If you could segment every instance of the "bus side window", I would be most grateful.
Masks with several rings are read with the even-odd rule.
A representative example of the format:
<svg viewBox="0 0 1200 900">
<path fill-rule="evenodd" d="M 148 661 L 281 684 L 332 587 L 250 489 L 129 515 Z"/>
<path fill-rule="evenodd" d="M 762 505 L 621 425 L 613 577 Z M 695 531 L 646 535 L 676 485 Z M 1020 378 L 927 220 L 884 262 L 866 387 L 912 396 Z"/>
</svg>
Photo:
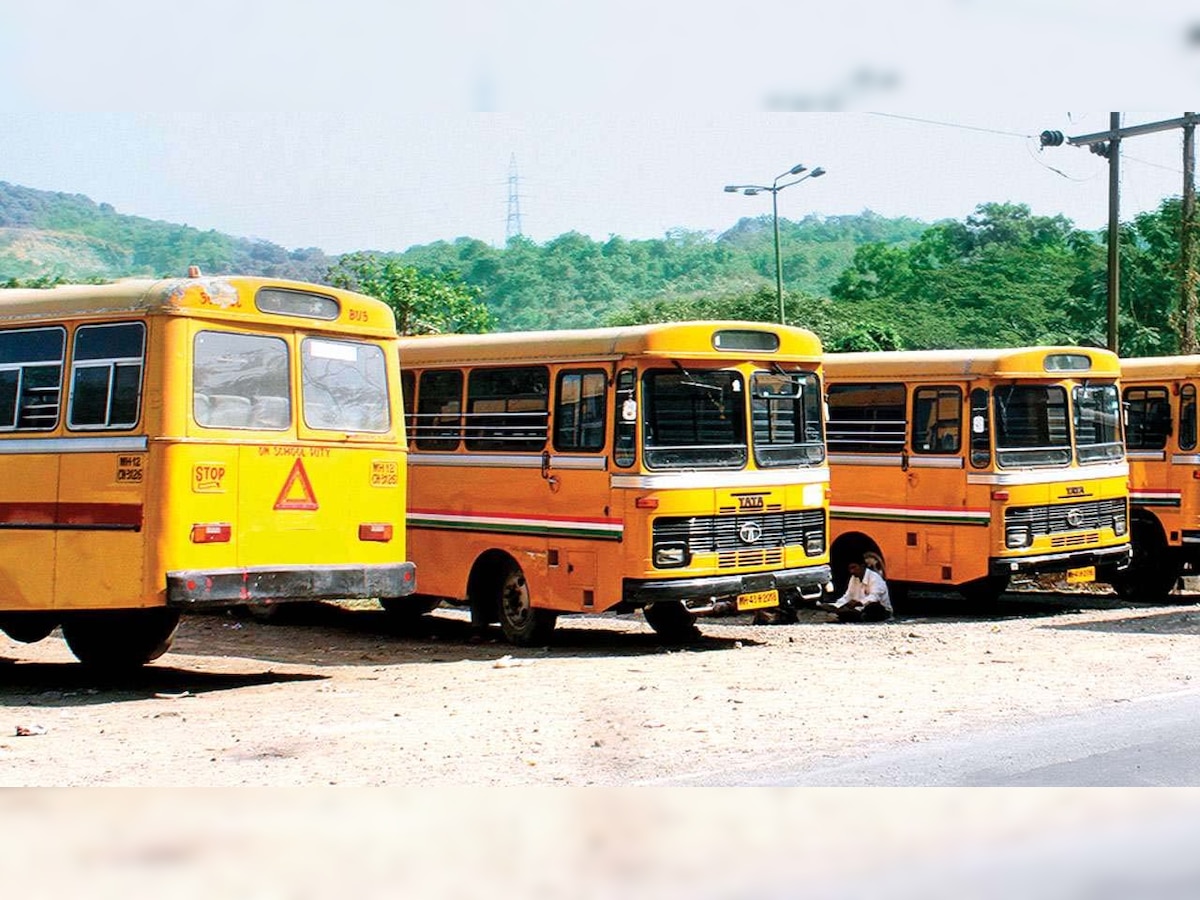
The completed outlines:
<svg viewBox="0 0 1200 900">
<path fill-rule="evenodd" d="M 989 399 L 987 390 L 979 388 L 970 391 L 970 460 L 973 467 L 985 469 L 991 462 L 989 419 Z"/>
<path fill-rule="evenodd" d="M 413 435 L 415 406 L 414 407 L 415 393 L 415 377 L 413 371 L 401 371 L 401 388 L 405 428 L 407 437 L 411 439 Z"/>
<path fill-rule="evenodd" d="M 1191 384 L 1185 384 L 1180 391 L 1179 444 L 1180 450 L 1195 450 L 1197 443 L 1197 396 L 1196 387 Z"/>
<path fill-rule="evenodd" d="M 912 450 L 917 453 L 942 454 L 957 454 L 961 447 L 962 393 L 957 387 L 924 387 L 915 389 L 913 399 L 913 421 Z"/>
<path fill-rule="evenodd" d="M 1171 430 L 1170 407 L 1167 388 L 1163 386 L 1136 387 L 1125 388 L 1124 397 L 1127 418 L 1126 435 L 1126 446 L 1132 450 L 1160 450 L 1165 448 Z"/>
<path fill-rule="evenodd" d="M 57 427 L 66 339 L 66 329 L 56 328 L 24 329 L 0 332 L 0 431 L 51 430 Z"/>
<path fill-rule="evenodd" d="M 830 453 L 902 453 L 905 448 L 907 424 L 905 417 L 905 385 L 898 383 L 880 384 L 832 384 L 828 386 L 828 409 L 827 440 Z"/>
<path fill-rule="evenodd" d="M 468 378 L 466 421 L 466 448 L 475 451 L 541 451 L 545 446 L 548 434 L 549 396 L 549 372 L 545 366 L 472 369 Z"/>
<path fill-rule="evenodd" d="M 554 417 L 554 446 L 557 451 L 601 451 L 605 445 L 607 378 L 606 373 L 600 370 L 562 371 L 558 378 Z"/>
<path fill-rule="evenodd" d="M 461 434 L 461 421 L 463 376 L 461 370 L 433 370 L 420 373 L 417 408 L 413 428 L 416 447 L 422 450 L 454 450 L 458 448 Z"/>
<path fill-rule="evenodd" d="M 623 369 L 617 375 L 614 407 L 615 419 L 615 436 L 613 454 L 613 460 L 616 465 L 625 468 L 633 466 L 636 460 L 636 440 L 638 413 L 636 397 L 636 371 L 632 369 Z"/>
<path fill-rule="evenodd" d="M 81 326 L 75 332 L 72 359 L 68 425 L 71 429 L 126 429 L 136 425 L 139 417 L 142 375 L 145 351 L 145 324 L 140 322 Z"/>
</svg>

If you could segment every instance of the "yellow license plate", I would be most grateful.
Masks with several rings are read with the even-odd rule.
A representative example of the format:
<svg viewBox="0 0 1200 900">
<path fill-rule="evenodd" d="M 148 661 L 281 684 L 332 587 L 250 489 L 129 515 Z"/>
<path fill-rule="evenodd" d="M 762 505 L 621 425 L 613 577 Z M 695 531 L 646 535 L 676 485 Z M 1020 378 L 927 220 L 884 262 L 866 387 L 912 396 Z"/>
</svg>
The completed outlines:
<svg viewBox="0 0 1200 900">
<path fill-rule="evenodd" d="M 1096 581 L 1096 570 L 1094 566 L 1066 570 L 1066 582 L 1069 584 L 1077 584 L 1090 583 Z"/>
<path fill-rule="evenodd" d="M 779 602 L 778 590 L 766 590 L 738 595 L 736 601 L 738 611 L 744 611 L 778 606 Z"/>
</svg>

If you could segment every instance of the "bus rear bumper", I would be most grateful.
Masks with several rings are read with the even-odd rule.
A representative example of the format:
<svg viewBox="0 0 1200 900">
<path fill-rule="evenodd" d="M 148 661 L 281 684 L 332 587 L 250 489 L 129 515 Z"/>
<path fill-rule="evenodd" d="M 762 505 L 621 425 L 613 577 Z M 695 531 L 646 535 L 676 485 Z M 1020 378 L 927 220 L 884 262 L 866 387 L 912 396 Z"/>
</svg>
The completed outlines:
<svg viewBox="0 0 1200 900">
<path fill-rule="evenodd" d="M 1093 566 L 1097 567 L 1099 580 L 1104 580 L 1100 572 L 1110 573 L 1125 569 L 1129 564 L 1132 550 L 1128 544 L 1115 547 L 1013 558 L 992 558 L 989 564 L 989 576 L 1009 576 L 1025 572 L 1036 573 L 1051 573 L 1064 572 L 1071 569 Z"/>
<path fill-rule="evenodd" d="M 199 608 L 271 602 L 404 597 L 414 592 L 416 585 L 415 566 L 410 561 L 399 564 L 266 567 L 181 571 L 167 572 L 167 606 L 179 608 Z"/>
<path fill-rule="evenodd" d="M 653 580 L 625 579 L 623 583 L 622 607 L 628 609 L 640 608 L 652 603 L 670 601 L 681 601 L 688 610 L 698 616 L 732 615 L 737 613 L 737 596 L 771 590 L 778 590 L 781 606 L 789 606 L 799 599 L 820 599 L 831 580 L 831 566 L 821 565 L 764 573 L 754 573 L 707 577 Z"/>
</svg>

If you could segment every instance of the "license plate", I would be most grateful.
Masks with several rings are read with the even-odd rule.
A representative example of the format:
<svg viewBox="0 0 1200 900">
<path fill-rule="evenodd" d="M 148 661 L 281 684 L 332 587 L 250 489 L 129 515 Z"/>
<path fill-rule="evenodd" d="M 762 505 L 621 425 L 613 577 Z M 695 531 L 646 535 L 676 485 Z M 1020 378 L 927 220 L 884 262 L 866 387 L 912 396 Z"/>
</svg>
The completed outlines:
<svg viewBox="0 0 1200 900">
<path fill-rule="evenodd" d="M 1069 569 L 1066 574 L 1066 582 L 1069 584 L 1077 584 L 1090 583 L 1096 581 L 1096 568 L 1093 566 L 1079 568 Z"/>
<path fill-rule="evenodd" d="M 778 590 L 766 590 L 737 595 L 736 602 L 738 611 L 744 611 L 778 606 L 779 602 Z"/>
</svg>

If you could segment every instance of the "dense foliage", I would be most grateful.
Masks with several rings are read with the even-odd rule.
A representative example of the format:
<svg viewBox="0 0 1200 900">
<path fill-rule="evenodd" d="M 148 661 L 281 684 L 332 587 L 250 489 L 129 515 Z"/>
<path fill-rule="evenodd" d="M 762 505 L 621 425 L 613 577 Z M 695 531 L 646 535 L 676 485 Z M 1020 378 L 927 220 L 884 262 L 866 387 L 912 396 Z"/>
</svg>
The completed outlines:
<svg viewBox="0 0 1200 900">
<path fill-rule="evenodd" d="M 659 239 L 631 240 L 615 235 L 601 242 L 572 231 L 541 244 L 520 236 L 499 248 L 468 237 L 422 245 L 396 254 L 349 254 L 338 260 L 314 248 L 290 251 L 272 244 L 122 214 L 82 196 L 41 192 L 0 182 L 0 284 L 37 284 L 143 275 L 181 274 L 193 263 L 209 274 L 240 272 L 350 286 L 389 301 L 405 331 L 559 328 L 693 318 L 778 320 L 771 217 L 744 218 L 722 235 L 676 229 Z M 985 203 L 965 218 L 928 224 L 908 219 L 887 219 L 872 213 L 780 222 L 787 322 L 812 327 L 832 349 L 924 348 L 1058 343 L 1103 344 L 1105 340 L 1106 255 L 1103 234 L 1079 230 L 1063 216 L 1036 216 L 1023 204 Z M 1179 201 L 1176 197 L 1122 225 L 1120 344 L 1124 355 L 1165 354 L 1179 351 Z"/>
</svg>

